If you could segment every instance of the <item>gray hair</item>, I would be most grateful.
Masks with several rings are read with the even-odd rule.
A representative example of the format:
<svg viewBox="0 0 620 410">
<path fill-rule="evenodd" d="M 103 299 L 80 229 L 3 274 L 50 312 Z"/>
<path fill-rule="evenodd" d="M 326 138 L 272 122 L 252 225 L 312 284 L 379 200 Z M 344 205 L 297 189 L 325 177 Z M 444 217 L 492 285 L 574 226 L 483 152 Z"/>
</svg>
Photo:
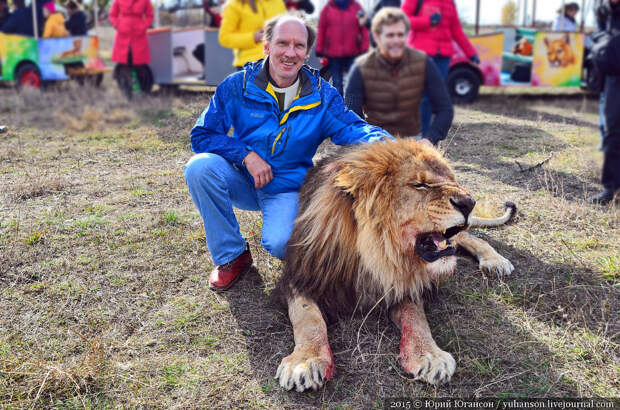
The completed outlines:
<svg viewBox="0 0 620 410">
<path fill-rule="evenodd" d="M 314 44 L 316 37 L 316 32 L 314 28 L 309 25 L 306 21 L 299 17 L 293 14 L 283 13 L 268 20 L 263 27 L 264 32 L 263 37 L 263 42 L 269 43 L 273 38 L 273 33 L 276 26 L 280 23 L 287 21 L 297 21 L 301 23 L 306 27 L 307 33 L 307 50 L 310 50 Z"/>
</svg>

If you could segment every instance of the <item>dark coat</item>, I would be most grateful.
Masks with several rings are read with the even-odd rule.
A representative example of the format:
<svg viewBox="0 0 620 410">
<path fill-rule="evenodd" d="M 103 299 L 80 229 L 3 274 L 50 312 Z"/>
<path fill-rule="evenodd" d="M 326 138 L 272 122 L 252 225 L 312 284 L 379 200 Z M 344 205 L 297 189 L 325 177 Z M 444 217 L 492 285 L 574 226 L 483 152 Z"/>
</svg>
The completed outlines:
<svg viewBox="0 0 620 410">
<path fill-rule="evenodd" d="M 29 36 L 33 36 L 34 34 L 32 12 L 31 8 L 27 7 L 23 7 L 14 11 L 2 27 L 0 31 L 1 31 L 7 34 L 17 34 Z M 43 32 L 38 32 L 41 34 Z"/>
<path fill-rule="evenodd" d="M 71 36 L 77 36 L 86 35 L 88 31 L 87 25 L 86 20 L 87 22 L 87 17 L 85 13 L 80 10 L 75 13 L 65 22 L 65 26 Z"/>
</svg>

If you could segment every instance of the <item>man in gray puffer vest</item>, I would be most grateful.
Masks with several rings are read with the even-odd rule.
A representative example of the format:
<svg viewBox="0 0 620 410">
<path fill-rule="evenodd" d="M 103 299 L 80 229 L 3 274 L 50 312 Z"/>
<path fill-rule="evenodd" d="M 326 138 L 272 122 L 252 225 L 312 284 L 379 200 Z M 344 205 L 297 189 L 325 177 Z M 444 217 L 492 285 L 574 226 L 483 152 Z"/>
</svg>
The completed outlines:
<svg viewBox="0 0 620 410">
<path fill-rule="evenodd" d="M 383 128 L 395 136 L 406 137 L 415 137 L 421 134 L 421 122 L 420 105 L 425 92 L 429 97 L 432 110 L 435 116 L 427 132 L 422 136 L 434 144 L 445 138 L 451 125 L 454 113 L 451 100 L 444 82 L 435 64 L 423 52 L 407 47 L 406 42 L 410 29 L 409 19 L 399 8 L 384 7 L 374 17 L 372 23 L 372 34 L 377 44 L 376 48 L 357 58 L 349 73 L 344 97 L 346 105 L 369 123 Z"/>
</svg>

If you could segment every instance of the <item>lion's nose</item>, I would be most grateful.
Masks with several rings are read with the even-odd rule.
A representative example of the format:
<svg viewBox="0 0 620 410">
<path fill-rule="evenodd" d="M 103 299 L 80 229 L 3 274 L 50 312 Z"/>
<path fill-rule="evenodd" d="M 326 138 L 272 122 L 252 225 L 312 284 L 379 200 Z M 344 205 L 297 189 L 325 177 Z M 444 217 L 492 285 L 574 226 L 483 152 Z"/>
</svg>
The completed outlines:
<svg viewBox="0 0 620 410">
<path fill-rule="evenodd" d="M 464 216 L 467 221 L 469 215 L 473 209 L 476 203 L 474 199 L 469 195 L 462 195 L 451 198 L 450 201 L 454 207 L 460 211 Z"/>
</svg>

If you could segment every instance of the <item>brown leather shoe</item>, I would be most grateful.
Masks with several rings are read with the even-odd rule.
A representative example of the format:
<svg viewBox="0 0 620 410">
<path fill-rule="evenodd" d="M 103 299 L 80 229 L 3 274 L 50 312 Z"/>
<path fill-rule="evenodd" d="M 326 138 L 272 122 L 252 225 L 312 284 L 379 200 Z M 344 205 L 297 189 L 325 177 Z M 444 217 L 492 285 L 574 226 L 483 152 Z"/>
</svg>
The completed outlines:
<svg viewBox="0 0 620 410">
<path fill-rule="evenodd" d="M 218 267 L 211 272 L 209 279 L 209 285 L 212 290 L 217 291 L 224 291 L 232 287 L 237 280 L 252 266 L 253 260 L 248 246 L 246 244 L 246 250 L 240 255 L 232 261 Z"/>
</svg>

